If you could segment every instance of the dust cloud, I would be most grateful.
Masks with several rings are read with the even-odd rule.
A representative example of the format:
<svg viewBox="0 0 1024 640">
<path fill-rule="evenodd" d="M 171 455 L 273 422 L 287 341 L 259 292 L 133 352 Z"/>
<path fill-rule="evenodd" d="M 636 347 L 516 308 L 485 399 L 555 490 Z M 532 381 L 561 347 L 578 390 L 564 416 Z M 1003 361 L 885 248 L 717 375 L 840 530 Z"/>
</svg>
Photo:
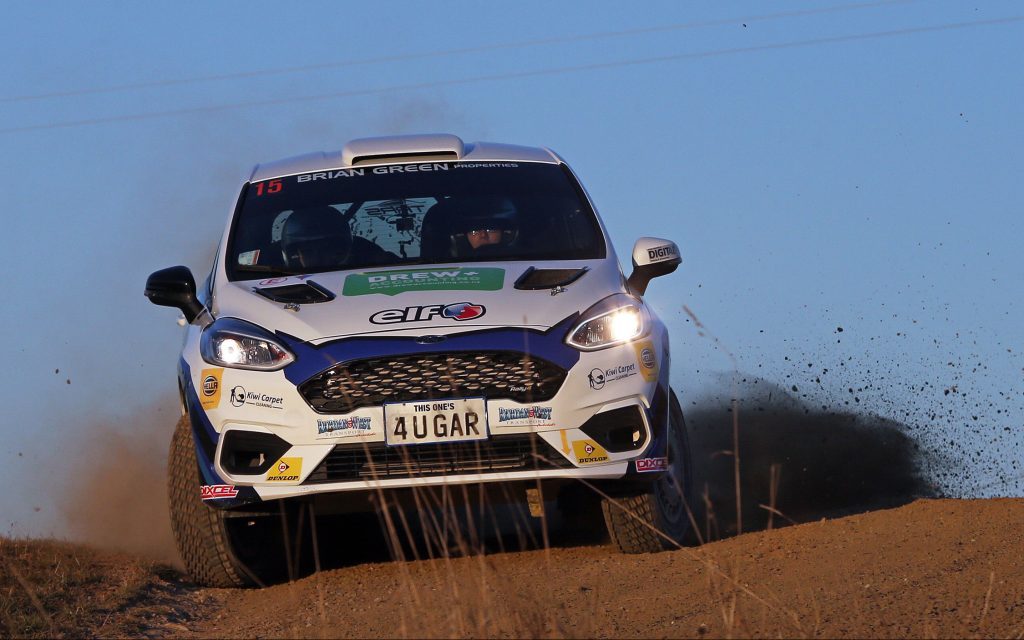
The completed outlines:
<svg viewBox="0 0 1024 640">
<path fill-rule="evenodd" d="M 699 518 L 702 531 L 712 539 L 735 534 L 738 528 L 733 450 L 733 410 L 738 412 L 741 512 L 743 532 L 801 522 L 902 505 L 921 497 L 932 497 L 939 493 L 926 470 L 935 465 L 935 454 L 919 445 L 906 424 L 870 414 L 810 407 L 776 384 L 748 376 L 738 391 L 735 406 L 728 395 L 710 393 L 683 404 L 690 437 L 696 503 L 709 506 L 707 518 Z"/>
<path fill-rule="evenodd" d="M 177 417 L 177 400 L 168 396 L 150 407 L 118 419 L 116 428 L 112 422 L 97 421 L 80 430 L 69 444 L 71 462 L 56 493 L 55 501 L 69 538 L 101 548 L 138 554 L 152 560 L 180 566 L 171 531 L 166 488 L 167 452 Z"/>
</svg>

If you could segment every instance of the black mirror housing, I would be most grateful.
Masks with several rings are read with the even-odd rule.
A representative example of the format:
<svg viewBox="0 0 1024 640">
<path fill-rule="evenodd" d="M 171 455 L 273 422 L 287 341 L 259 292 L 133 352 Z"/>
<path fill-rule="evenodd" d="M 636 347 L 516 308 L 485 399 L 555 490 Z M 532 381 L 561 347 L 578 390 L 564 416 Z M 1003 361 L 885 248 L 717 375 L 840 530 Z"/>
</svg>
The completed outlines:
<svg viewBox="0 0 1024 640">
<path fill-rule="evenodd" d="M 203 307 L 197 298 L 195 280 L 189 268 L 184 266 L 175 266 L 153 272 L 146 281 L 145 296 L 155 305 L 174 307 L 180 309 L 184 315 L 186 320 L 190 323 L 202 312 Z"/>
</svg>

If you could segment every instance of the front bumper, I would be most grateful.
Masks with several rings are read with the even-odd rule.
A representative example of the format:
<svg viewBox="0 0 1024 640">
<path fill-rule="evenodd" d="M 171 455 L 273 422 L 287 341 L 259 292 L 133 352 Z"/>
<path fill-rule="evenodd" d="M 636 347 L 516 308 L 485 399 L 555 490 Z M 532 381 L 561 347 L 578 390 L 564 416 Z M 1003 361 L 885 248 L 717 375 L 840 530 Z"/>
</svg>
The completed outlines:
<svg viewBox="0 0 1024 640">
<path fill-rule="evenodd" d="M 297 354 L 296 364 L 276 373 L 213 368 L 200 360 L 196 340 L 187 339 L 178 373 L 194 431 L 204 486 L 233 487 L 218 491 L 202 490 L 209 504 L 227 508 L 260 501 L 332 492 L 556 478 L 607 480 L 627 478 L 654 480 L 665 467 L 668 411 L 668 342 L 663 330 L 640 341 L 584 354 L 561 343 L 570 319 L 545 332 L 518 329 L 488 330 L 454 335 L 440 351 L 436 346 L 417 346 L 412 338 L 373 339 L 357 338 L 316 346 L 305 343 L 288 344 Z M 380 405 L 360 406 L 345 414 L 317 413 L 301 391 L 305 383 L 332 367 L 366 358 L 398 354 L 476 352 L 486 349 L 517 352 L 555 363 L 566 372 L 554 395 L 534 402 L 522 402 L 523 398 L 487 398 L 486 409 L 490 437 L 485 442 L 389 447 L 384 443 L 384 408 Z"/>
</svg>

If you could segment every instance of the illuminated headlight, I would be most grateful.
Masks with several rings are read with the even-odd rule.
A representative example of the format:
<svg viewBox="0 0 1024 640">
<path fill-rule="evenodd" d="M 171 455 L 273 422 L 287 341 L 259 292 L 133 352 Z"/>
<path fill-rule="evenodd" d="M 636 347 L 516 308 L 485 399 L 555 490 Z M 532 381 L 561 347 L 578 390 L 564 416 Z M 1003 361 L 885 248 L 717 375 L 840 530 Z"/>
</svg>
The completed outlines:
<svg viewBox="0 0 1024 640">
<path fill-rule="evenodd" d="M 594 350 L 627 342 L 643 335 L 645 329 L 643 312 L 639 304 L 630 303 L 587 320 L 576 327 L 570 334 L 567 340 L 569 344 L 583 350 Z"/>
<path fill-rule="evenodd" d="M 233 318 L 221 318 L 205 329 L 201 337 L 200 350 L 203 358 L 207 363 L 233 368 L 271 371 L 279 369 L 294 361 L 294 356 L 284 347 L 268 331 L 250 323 Z"/>
</svg>

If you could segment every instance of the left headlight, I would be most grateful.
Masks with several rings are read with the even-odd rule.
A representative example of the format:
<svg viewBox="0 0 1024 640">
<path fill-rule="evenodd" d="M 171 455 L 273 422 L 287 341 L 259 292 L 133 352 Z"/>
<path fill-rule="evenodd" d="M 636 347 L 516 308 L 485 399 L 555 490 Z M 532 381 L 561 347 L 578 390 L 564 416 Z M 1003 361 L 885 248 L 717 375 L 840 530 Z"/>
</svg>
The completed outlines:
<svg viewBox="0 0 1024 640">
<path fill-rule="evenodd" d="M 295 357 L 268 331 L 256 325 L 234 318 L 220 318 L 203 331 L 200 342 L 200 349 L 203 359 L 208 363 L 231 368 L 271 371 L 280 369 L 294 361 Z"/>
<path fill-rule="evenodd" d="M 623 296 L 621 300 L 616 298 L 615 302 L 624 302 L 607 311 L 601 312 L 580 323 L 569 334 L 566 340 L 568 344 L 585 351 L 599 349 L 631 341 L 642 336 L 646 331 L 644 311 L 640 303 L 635 302 Z M 608 308 L 603 303 L 601 307 Z"/>
</svg>

